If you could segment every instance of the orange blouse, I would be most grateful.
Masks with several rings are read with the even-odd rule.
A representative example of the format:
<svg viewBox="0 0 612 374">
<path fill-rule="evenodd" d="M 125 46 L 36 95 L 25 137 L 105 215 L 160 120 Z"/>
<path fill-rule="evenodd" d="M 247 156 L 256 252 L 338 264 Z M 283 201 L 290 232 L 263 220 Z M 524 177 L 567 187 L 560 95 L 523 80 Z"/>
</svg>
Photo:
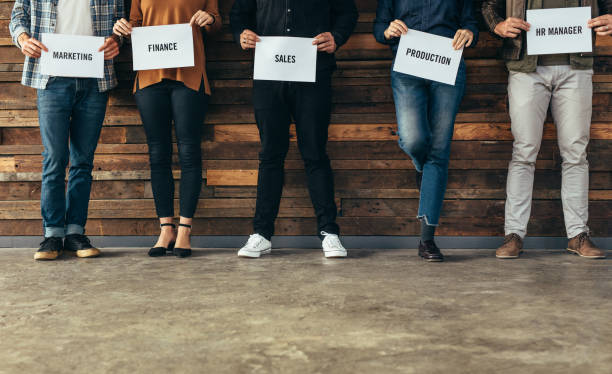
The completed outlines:
<svg viewBox="0 0 612 374">
<path fill-rule="evenodd" d="M 215 23 L 204 27 L 207 33 L 214 32 L 221 28 L 222 22 L 218 8 L 218 0 L 132 0 L 131 6 L 130 21 L 133 27 L 148 26 L 153 26 L 188 23 L 198 10 L 203 10 L 215 17 Z M 198 91 L 203 79 L 206 94 L 210 95 L 211 91 L 206 72 L 204 43 L 200 26 L 194 26 L 193 31 L 195 67 L 191 67 L 149 70 L 138 71 L 134 87 L 134 92 L 138 88 L 143 88 L 167 79 L 183 82 L 189 88 Z"/>
</svg>

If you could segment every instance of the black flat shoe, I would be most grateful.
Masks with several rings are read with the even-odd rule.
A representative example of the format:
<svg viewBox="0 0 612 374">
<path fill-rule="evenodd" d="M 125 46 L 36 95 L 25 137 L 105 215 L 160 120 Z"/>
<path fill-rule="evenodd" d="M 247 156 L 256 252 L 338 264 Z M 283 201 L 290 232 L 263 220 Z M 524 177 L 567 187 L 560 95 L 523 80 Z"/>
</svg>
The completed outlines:
<svg viewBox="0 0 612 374">
<path fill-rule="evenodd" d="M 153 247 L 148 251 L 148 255 L 151 257 L 157 257 L 164 256 L 169 252 L 173 252 L 175 244 L 175 242 L 174 241 L 169 244 L 167 248 L 165 247 Z M 171 226 L 176 229 L 176 225 L 169 223 L 163 223 L 165 224 L 160 224 L 160 227 L 167 226 Z"/>
<path fill-rule="evenodd" d="M 192 255 L 192 249 L 178 248 L 175 247 L 173 250 L 173 254 L 177 257 L 182 258 L 188 257 Z M 190 229 L 193 227 L 191 225 L 183 224 L 179 223 L 179 226 L 186 227 Z"/>
<path fill-rule="evenodd" d="M 428 240 L 423 243 L 419 241 L 419 247 L 418 252 L 419 256 L 429 262 L 440 262 L 444 261 L 444 257 L 440 250 L 437 246 L 433 240 Z"/>
</svg>

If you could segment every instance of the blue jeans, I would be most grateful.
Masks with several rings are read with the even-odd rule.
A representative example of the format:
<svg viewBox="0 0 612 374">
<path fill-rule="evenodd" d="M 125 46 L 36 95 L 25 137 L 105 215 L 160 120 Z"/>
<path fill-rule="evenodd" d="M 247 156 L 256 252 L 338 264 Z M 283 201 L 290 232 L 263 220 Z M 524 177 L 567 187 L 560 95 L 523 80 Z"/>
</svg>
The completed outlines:
<svg viewBox="0 0 612 374">
<path fill-rule="evenodd" d="M 435 226 L 439 225 L 439 219 L 447 183 L 451 140 L 453 135 L 455 118 L 465 90 L 465 64 L 462 60 L 459 70 L 455 86 L 441 83 L 392 71 L 391 78 L 398 125 L 399 141 L 400 148 L 411 157 L 417 171 L 423 173 L 420 191 L 420 198 L 419 209 L 417 217 L 425 220 L 427 225 Z"/>
<path fill-rule="evenodd" d="M 97 79 L 51 77 L 46 88 L 37 91 L 39 120 L 42 141 L 44 146 L 41 197 L 41 209 L 45 237 L 63 237 L 70 234 L 83 234 L 87 217 L 92 179 L 93 159 L 105 115 L 108 96 L 107 92 L 98 92 Z M 68 185 L 66 190 L 65 175 L 70 160 Z"/>
</svg>

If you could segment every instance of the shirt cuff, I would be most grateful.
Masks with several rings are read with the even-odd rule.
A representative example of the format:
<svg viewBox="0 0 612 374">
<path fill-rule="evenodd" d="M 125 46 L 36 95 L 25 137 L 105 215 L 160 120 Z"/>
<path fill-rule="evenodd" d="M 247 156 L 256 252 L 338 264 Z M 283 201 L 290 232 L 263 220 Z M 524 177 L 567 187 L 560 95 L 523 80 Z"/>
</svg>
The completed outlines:
<svg viewBox="0 0 612 374">
<path fill-rule="evenodd" d="M 13 41 L 16 46 L 21 49 L 22 48 L 18 40 L 19 36 L 21 36 L 21 34 L 25 33 L 28 35 L 30 35 L 30 30 L 27 28 L 23 26 L 18 26 L 13 32 Z"/>
</svg>

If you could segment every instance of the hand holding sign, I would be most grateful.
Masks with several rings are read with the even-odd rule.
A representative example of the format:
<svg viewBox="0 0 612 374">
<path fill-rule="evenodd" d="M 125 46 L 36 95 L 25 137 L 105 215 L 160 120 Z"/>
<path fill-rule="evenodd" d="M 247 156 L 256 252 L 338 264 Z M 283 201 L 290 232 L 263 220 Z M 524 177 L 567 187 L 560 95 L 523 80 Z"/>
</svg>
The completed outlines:
<svg viewBox="0 0 612 374">
<path fill-rule="evenodd" d="M 316 36 L 314 41 L 312 43 L 313 45 L 317 45 L 317 50 L 326 52 L 330 54 L 336 53 L 337 46 L 335 42 L 335 38 L 333 36 L 330 32 L 326 32 L 320 34 Z"/>
<path fill-rule="evenodd" d="M 107 60 L 111 60 L 118 55 L 119 55 L 119 46 L 117 42 L 113 37 L 108 37 L 102 47 L 97 51 L 101 52 L 104 51 L 104 59 Z"/>
<path fill-rule="evenodd" d="M 47 48 L 44 44 L 32 37 L 23 32 L 19 37 L 19 43 L 21 46 L 21 50 L 24 55 L 33 58 L 40 58 L 42 51 L 48 52 Z"/>
<path fill-rule="evenodd" d="M 256 43 L 260 41 L 260 39 L 257 34 L 252 31 L 248 29 L 246 29 L 241 33 L 240 38 L 240 44 L 243 50 L 252 49 L 256 48 Z"/>
<path fill-rule="evenodd" d="M 465 29 L 459 29 L 456 33 L 453 40 L 452 45 L 455 50 L 459 50 L 465 48 L 463 47 L 468 47 L 472 44 L 474 36 L 473 32 L 469 30 Z"/>
<path fill-rule="evenodd" d="M 503 38 L 515 38 L 520 35 L 522 31 L 529 31 L 530 27 L 530 24 L 521 19 L 513 17 L 510 17 L 503 21 L 497 24 L 494 31 L 497 35 Z"/>
<path fill-rule="evenodd" d="M 588 23 L 588 27 L 594 29 L 598 36 L 606 36 L 612 34 L 612 15 L 608 14 L 591 19 Z"/>
<path fill-rule="evenodd" d="M 113 28 L 113 33 L 119 36 L 123 36 L 125 37 L 129 36 L 132 32 L 132 24 L 125 19 L 123 18 L 117 21 Z"/>
<path fill-rule="evenodd" d="M 390 23 L 389 27 L 384 31 L 384 35 L 387 40 L 397 37 L 399 37 L 404 34 L 408 33 L 408 28 L 404 22 L 398 19 L 396 19 Z"/>
<path fill-rule="evenodd" d="M 203 26 L 211 25 L 215 23 L 215 17 L 210 14 L 202 10 L 198 10 L 192 17 L 189 23 L 190 23 L 191 27 L 196 25 L 200 27 L 205 27 Z"/>
</svg>

